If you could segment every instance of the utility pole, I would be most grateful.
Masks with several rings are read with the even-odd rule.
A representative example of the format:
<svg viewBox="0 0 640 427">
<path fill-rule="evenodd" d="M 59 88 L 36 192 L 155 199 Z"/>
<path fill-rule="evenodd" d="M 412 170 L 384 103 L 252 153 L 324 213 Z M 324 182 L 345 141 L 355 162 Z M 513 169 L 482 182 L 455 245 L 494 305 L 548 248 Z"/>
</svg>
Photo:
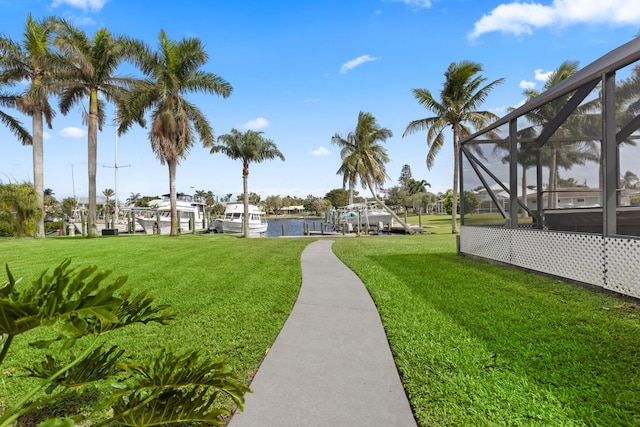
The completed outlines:
<svg viewBox="0 0 640 427">
<path fill-rule="evenodd" d="M 117 120 L 117 110 L 115 116 L 115 122 L 114 127 L 116 127 L 115 136 L 115 159 L 114 166 L 103 166 L 105 167 L 114 168 L 115 182 L 114 194 L 115 200 L 114 219 L 114 223 L 118 222 L 119 214 L 119 210 L 118 187 L 118 169 L 122 167 L 129 167 L 132 165 L 128 165 L 118 166 L 118 143 Z"/>
</svg>

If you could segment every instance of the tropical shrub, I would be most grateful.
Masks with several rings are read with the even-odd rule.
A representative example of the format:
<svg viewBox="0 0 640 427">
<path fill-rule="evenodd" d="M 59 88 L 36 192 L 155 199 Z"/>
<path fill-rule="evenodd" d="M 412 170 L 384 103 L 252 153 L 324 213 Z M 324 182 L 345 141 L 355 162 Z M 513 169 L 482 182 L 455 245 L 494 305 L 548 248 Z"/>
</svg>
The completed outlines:
<svg viewBox="0 0 640 427">
<path fill-rule="evenodd" d="M 478 195 L 474 193 L 469 191 L 465 191 L 463 195 L 464 198 L 465 214 L 472 214 L 477 210 L 480 205 L 480 200 Z M 444 209 L 448 215 L 452 215 L 452 199 L 453 199 L 451 190 L 447 190 L 443 204 Z M 455 212 L 460 213 L 460 198 L 458 198 L 457 211 Z"/>
<path fill-rule="evenodd" d="M 45 234 L 50 234 L 58 232 L 63 222 L 59 221 L 50 221 L 44 223 L 45 230 Z"/>
<path fill-rule="evenodd" d="M 35 189 L 32 184 L 24 182 L 20 184 L 14 183 L 4 184 L 0 184 L 0 222 L 3 235 L 22 237 L 35 235 L 39 221 L 42 221 L 44 212 L 37 205 Z"/>
<path fill-rule="evenodd" d="M 112 424 L 134 426 L 195 422 L 224 425 L 223 417 L 231 412 L 215 401 L 225 394 L 242 410 L 248 388 L 239 381 L 222 359 L 206 360 L 200 351 L 187 351 L 180 355 L 164 349 L 154 358 L 139 363 L 124 359 L 125 350 L 106 345 L 105 334 L 130 325 L 154 323 L 166 324 L 177 315 L 168 310 L 169 305 L 156 305 L 146 290 L 134 296 L 131 290 L 121 291 L 127 279 L 120 276 L 107 285 L 102 284 L 111 272 L 98 272 L 96 265 L 77 270 L 70 267 L 70 260 L 65 260 L 50 274 L 46 271 L 29 286 L 22 286 L 7 267 L 8 282 L 0 289 L 0 368 L 4 362 L 15 339 L 37 329 L 46 332 L 46 338 L 29 343 L 41 353 L 42 360 L 29 367 L 23 367 L 23 373 L 39 380 L 0 416 L 0 427 L 8 426 L 22 416 L 46 407 L 66 407 L 70 393 L 81 387 L 93 384 L 110 384 L 108 396 L 99 395 L 86 413 L 63 413 L 45 422 L 44 426 L 71 426 L 77 423 Z"/>
</svg>

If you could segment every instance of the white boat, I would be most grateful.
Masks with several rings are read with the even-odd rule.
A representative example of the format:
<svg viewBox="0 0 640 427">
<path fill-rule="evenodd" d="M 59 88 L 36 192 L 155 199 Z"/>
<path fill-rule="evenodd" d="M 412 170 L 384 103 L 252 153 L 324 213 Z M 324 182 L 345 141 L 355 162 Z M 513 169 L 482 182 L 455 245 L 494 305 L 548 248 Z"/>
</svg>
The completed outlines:
<svg viewBox="0 0 640 427">
<path fill-rule="evenodd" d="M 350 225 L 355 229 L 359 224 L 362 228 L 366 223 L 371 227 L 379 227 L 377 228 L 387 227 L 390 223 L 393 224 L 393 219 L 390 213 L 383 209 L 375 207 L 376 203 L 374 202 L 370 202 L 366 203 L 360 203 L 349 205 L 344 208 L 340 209 L 339 223 L 345 223 Z"/>
<path fill-rule="evenodd" d="M 215 220 L 213 231 L 218 233 L 233 234 L 241 234 L 243 225 L 244 209 L 243 203 L 229 203 L 225 208 L 223 217 Z M 257 206 L 249 204 L 249 235 L 264 235 L 267 231 L 268 223 L 264 216 L 264 212 Z"/>
<path fill-rule="evenodd" d="M 186 233 L 194 231 L 197 233 L 204 232 L 208 230 L 206 222 L 205 207 L 205 203 L 194 201 L 193 196 L 178 192 L 177 197 L 176 205 L 178 216 L 178 233 Z M 153 200 L 149 202 L 150 209 L 144 212 L 141 212 L 136 215 L 136 221 L 143 227 L 145 234 L 170 234 L 171 226 L 170 195 L 166 194 L 160 199 Z"/>
</svg>

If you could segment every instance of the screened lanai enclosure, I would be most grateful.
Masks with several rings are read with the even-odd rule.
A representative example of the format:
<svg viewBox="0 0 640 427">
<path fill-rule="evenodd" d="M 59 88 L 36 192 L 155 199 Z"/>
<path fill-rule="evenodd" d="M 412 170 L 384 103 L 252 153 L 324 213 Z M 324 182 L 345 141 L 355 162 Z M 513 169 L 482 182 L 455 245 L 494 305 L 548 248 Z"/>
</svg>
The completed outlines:
<svg viewBox="0 0 640 427">
<path fill-rule="evenodd" d="M 461 141 L 460 252 L 541 272 L 596 286 L 640 299 L 640 130 L 640 38 L 636 38 L 575 73 L 481 131 Z"/>
</svg>

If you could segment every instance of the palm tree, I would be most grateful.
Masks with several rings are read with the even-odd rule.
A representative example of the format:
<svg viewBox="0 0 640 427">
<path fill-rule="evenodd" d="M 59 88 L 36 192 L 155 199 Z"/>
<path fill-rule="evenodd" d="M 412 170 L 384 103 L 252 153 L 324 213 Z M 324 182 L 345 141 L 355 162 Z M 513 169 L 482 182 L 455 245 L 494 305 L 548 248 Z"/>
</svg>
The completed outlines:
<svg viewBox="0 0 640 427">
<path fill-rule="evenodd" d="M 106 198 L 106 203 L 109 203 L 109 199 L 114 196 L 114 190 L 110 188 L 107 188 L 103 190 L 103 194 Z"/>
<path fill-rule="evenodd" d="M 135 84 L 125 100 L 118 107 L 121 122 L 119 132 L 125 132 L 134 121 L 143 123 L 143 114 L 151 108 L 151 128 L 149 133 L 152 149 L 162 164 L 168 164 L 169 173 L 171 216 L 171 236 L 178 235 L 176 197 L 176 171 L 179 160 L 185 158 L 193 145 L 197 134 L 205 147 L 213 145 L 215 141 L 213 131 L 207 119 L 198 107 L 183 97 L 188 92 L 203 92 L 228 97 L 233 89 L 229 83 L 215 74 L 201 71 L 200 67 L 206 63 L 208 58 L 201 41 L 196 38 L 186 38 L 179 41 L 174 41 L 167 38 L 165 32 L 161 30 L 159 34 L 158 52 L 152 52 L 147 46 L 139 45 L 134 60 L 148 78 L 143 81 Z"/>
<path fill-rule="evenodd" d="M 51 49 L 51 42 L 53 35 L 52 19 L 46 19 L 39 22 L 32 19 L 29 13 L 21 42 L 17 43 L 7 38 L 0 37 L 0 67 L 2 71 L 0 79 L 4 84 L 13 85 L 23 82 L 28 82 L 28 86 L 24 93 L 15 98 L 15 105 L 21 112 L 32 117 L 32 130 L 33 138 L 28 137 L 3 115 L 2 121 L 7 123 L 24 145 L 32 145 L 33 159 L 34 186 L 36 195 L 36 203 L 40 211 L 44 213 L 43 146 L 43 119 L 51 130 L 54 111 L 48 101 L 49 96 L 52 92 L 53 79 L 59 66 Z M 44 224 L 41 218 L 37 226 L 36 237 L 45 237 Z M 2 105 L 6 105 L 3 98 Z"/>
<path fill-rule="evenodd" d="M 196 190 L 194 194 L 194 199 L 197 201 L 204 202 L 206 198 L 207 194 L 208 193 L 204 190 Z"/>
<path fill-rule="evenodd" d="M 388 177 L 385 165 L 390 160 L 385 149 L 382 144 L 392 135 L 391 130 L 379 126 L 374 116 L 368 112 L 359 112 L 358 119 L 355 131 L 350 132 L 346 139 L 337 134 L 332 137 L 331 142 L 341 148 L 342 164 L 336 173 L 343 176 L 343 189 L 348 184 L 352 189 L 359 181 L 363 188 L 367 186 L 376 202 L 391 214 L 395 220 L 401 224 L 407 233 L 414 234 L 413 230 L 406 224 L 382 201 L 378 195 L 377 189 L 382 186 Z"/>
<path fill-rule="evenodd" d="M 14 135 L 23 145 L 32 145 L 32 138 L 28 131 L 24 128 L 19 120 L 0 109 L 0 120 Z M 0 92 L 0 107 L 16 107 L 16 100 L 17 96 L 2 92 Z"/>
<path fill-rule="evenodd" d="M 435 99 L 428 89 L 412 89 L 413 94 L 418 103 L 436 115 L 410 122 L 402 137 L 420 131 L 427 130 L 427 143 L 429 150 L 427 157 L 427 167 L 431 170 L 436 156 L 444 144 L 444 129 L 451 127 L 453 135 L 454 166 L 453 171 L 453 206 L 457 206 L 458 194 L 459 156 L 459 141 L 472 133 L 467 123 L 475 130 L 480 130 L 498 117 L 492 112 L 478 110 L 492 89 L 503 82 L 502 78 L 485 85 L 487 79 L 479 74 L 484 70 L 480 64 L 469 61 L 463 61 L 459 63 L 451 63 L 445 74 L 445 80 L 439 101 Z M 458 233 L 456 213 L 453 209 L 452 216 L 452 233 Z"/>
<path fill-rule="evenodd" d="M 416 180 L 411 177 L 407 184 L 407 190 L 409 195 L 413 195 L 419 193 L 427 193 L 427 187 L 431 187 L 431 184 L 424 180 Z"/>
<path fill-rule="evenodd" d="M 242 133 L 236 129 L 232 129 L 229 134 L 225 134 L 218 137 L 218 144 L 213 146 L 210 152 L 213 153 L 221 152 L 234 160 L 241 160 L 243 165 L 243 205 L 244 209 L 243 222 L 243 237 L 250 237 L 249 228 L 249 194 L 248 187 L 249 163 L 259 163 L 263 161 L 278 158 L 285 160 L 283 154 L 279 151 L 274 142 L 263 137 L 263 132 L 251 130 Z"/>
<path fill-rule="evenodd" d="M 56 28 L 57 35 L 53 42 L 66 59 L 66 66 L 60 75 L 62 88 L 60 98 L 60 108 L 62 113 L 66 115 L 72 107 L 86 100 L 89 102 L 88 109 L 84 114 L 84 119 L 88 125 L 88 150 L 89 210 L 87 220 L 89 237 L 97 236 L 96 217 L 96 176 L 97 154 L 97 132 L 102 129 L 105 119 L 105 100 L 114 102 L 123 98 L 126 88 L 132 85 L 136 80 L 128 77 L 120 77 L 115 74 L 122 61 L 130 57 L 135 46 L 135 42 L 124 37 L 114 36 L 105 28 L 99 29 L 91 39 L 81 30 L 64 20 L 58 20 Z"/>
<path fill-rule="evenodd" d="M 634 189 L 638 188 L 638 185 L 640 181 L 637 175 L 631 171 L 626 171 L 623 176 L 621 184 L 622 189 Z"/>
<path fill-rule="evenodd" d="M 112 213 L 110 201 L 110 198 L 114 196 L 114 190 L 110 188 L 105 188 L 102 193 L 106 198 L 106 200 L 103 209 L 104 207 L 104 212 L 105 214 L 110 213 Z"/>
<path fill-rule="evenodd" d="M 577 164 L 583 165 L 588 161 L 597 161 L 599 157 L 599 148 L 594 141 L 579 140 L 568 142 L 548 141 L 549 150 L 544 154 L 548 161 L 549 168 L 548 199 L 547 207 L 552 209 L 557 207 L 557 197 L 556 193 L 558 185 L 559 168 L 568 169 Z M 588 131 L 585 125 L 589 125 L 588 111 L 598 110 L 598 99 L 586 103 L 578 107 L 575 114 L 570 116 L 554 133 L 554 137 L 572 137 L 579 138 L 586 133 L 593 133 Z M 559 98 L 530 112 L 526 116 L 527 120 L 532 124 L 532 128 L 526 128 L 520 132 L 524 135 L 536 127 L 544 127 L 554 119 L 570 98 L 570 94 Z M 573 61 L 564 61 L 558 68 L 551 73 L 544 85 L 544 91 L 549 90 L 578 71 L 578 63 Z M 540 94 L 534 90 L 529 90 L 524 92 L 529 101 Z M 532 162 L 532 154 L 528 150 L 524 154 L 526 159 Z M 538 131 L 533 131 L 536 136 Z"/>
<path fill-rule="evenodd" d="M 140 193 L 135 193 L 131 192 L 129 197 L 126 200 L 127 205 L 135 205 L 138 200 L 142 197 Z"/>
</svg>

